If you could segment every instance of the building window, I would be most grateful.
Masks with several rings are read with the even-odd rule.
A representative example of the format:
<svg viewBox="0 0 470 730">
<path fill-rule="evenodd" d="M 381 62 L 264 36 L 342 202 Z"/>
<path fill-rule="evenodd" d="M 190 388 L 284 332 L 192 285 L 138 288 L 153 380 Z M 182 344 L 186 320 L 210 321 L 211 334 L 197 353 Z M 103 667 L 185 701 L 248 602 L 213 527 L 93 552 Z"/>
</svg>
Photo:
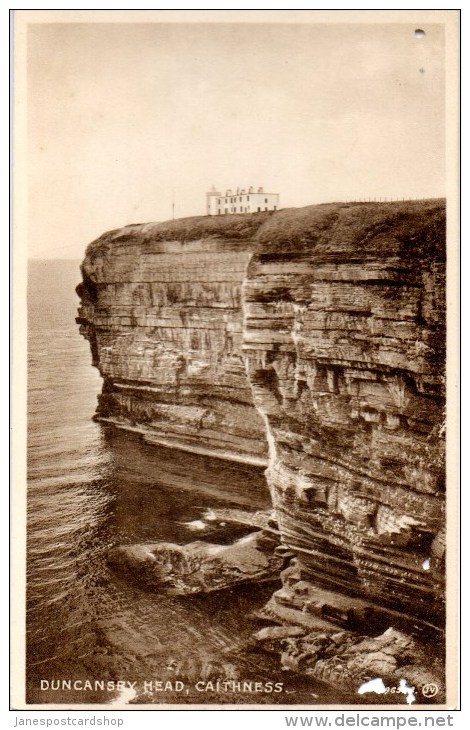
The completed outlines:
<svg viewBox="0 0 470 730">
<path fill-rule="evenodd" d="M 268 211 L 268 207 L 265 207 L 265 211 Z"/>
<path fill-rule="evenodd" d="M 219 216 L 221 214 L 221 210 L 219 208 L 218 213 Z"/>
<path fill-rule="evenodd" d="M 228 209 L 226 206 L 224 211 L 226 215 L 228 213 Z"/>
<path fill-rule="evenodd" d="M 277 206 L 275 205 L 273 208 L 274 212 L 275 211 L 277 210 Z"/>
<path fill-rule="evenodd" d="M 249 194 L 247 197 L 247 201 L 251 200 L 250 199 Z"/>
<path fill-rule="evenodd" d="M 242 202 L 242 198 L 240 195 L 239 200 L 239 202 Z"/>
<path fill-rule="evenodd" d="M 261 207 L 258 207 L 257 210 L 259 213 L 261 211 Z"/>
<path fill-rule="evenodd" d="M 268 199 L 266 197 L 264 202 L 267 203 L 268 203 Z"/>
</svg>

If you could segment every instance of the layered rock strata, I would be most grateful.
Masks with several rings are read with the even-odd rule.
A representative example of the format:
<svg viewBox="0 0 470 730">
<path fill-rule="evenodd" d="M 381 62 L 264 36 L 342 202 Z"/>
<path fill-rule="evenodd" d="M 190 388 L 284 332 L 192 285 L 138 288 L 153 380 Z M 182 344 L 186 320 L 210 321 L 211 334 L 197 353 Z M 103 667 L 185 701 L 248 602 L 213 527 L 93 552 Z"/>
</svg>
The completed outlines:
<svg viewBox="0 0 470 730">
<path fill-rule="evenodd" d="M 269 220 L 259 232 L 259 250 L 251 259 L 244 286 L 244 352 L 256 407 L 264 418 L 270 451 L 267 476 L 283 542 L 297 555 L 297 576 L 287 591 L 300 611 L 311 611 L 309 585 L 365 599 L 382 610 L 387 609 L 412 617 L 424 625 L 442 625 L 443 617 L 444 460 L 443 455 L 445 339 L 445 210 L 441 200 L 381 205 L 330 205 L 283 211 Z M 289 602 L 285 589 L 278 597 L 279 604 Z"/>
<path fill-rule="evenodd" d="M 82 269 L 80 323 L 104 380 L 97 417 L 143 433 L 147 440 L 259 465 L 270 462 L 266 473 L 285 553 L 296 558 L 267 609 L 273 619 L 309 628 L 323 621 L 361 632 L 367 626 L 378 635 L 389 625 L 432 631 L 444 624 L 444 528 L 445 210 L 444 201 L 418 201 L 409 203 L 320 205 L 270 214 L 193 219 L 129 227 L 106 234 L 89 246 Z"/>
<path fill-rule="evenodd" d="M 241 286 L 254 245 L 254 235 L 267 216 L 262 215 L 185 219 L 162 224 L 135 225 L 107 233 L 89 246 L 82 267 L 83 283 L 77 288 L 81 301 L 78 320 L 82 332 L 90 343 L 94 361 L 104 380 L 96 417 L 127 429 L 140 431 L 148 441 L 253 464 L 266 466 L 266 443 L 262 421 L 254 408 L 241 353 L 242 333 Z"/>
</svg>

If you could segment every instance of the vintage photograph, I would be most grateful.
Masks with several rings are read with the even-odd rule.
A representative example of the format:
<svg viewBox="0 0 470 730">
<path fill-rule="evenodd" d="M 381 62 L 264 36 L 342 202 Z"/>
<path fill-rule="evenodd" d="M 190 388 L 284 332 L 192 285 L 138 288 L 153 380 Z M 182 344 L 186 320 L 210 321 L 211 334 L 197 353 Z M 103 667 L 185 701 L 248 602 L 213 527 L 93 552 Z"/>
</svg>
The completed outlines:
<svg viewBox="0 0 470 730">
<path fill-rule="evenodd" d="M 15 117 L 17 154 L 14 259 L 28 316 L 17 315 L 14 332 L 26 366 L 24 429 L 17 425 L 15 448 L 24 449 L 25 479 L 17 468 L 14 509 L 15 590 L 13 707 L 42 709 L 202 707 L 420 708 L 455 707 L 457 663 L 456 465 L 448 446 L 456 431 L 448 385 L 456 380 L 448 332 L 455 332 L 455 292 L 457 148 L 458 11 L 50 11 L 14 11 Z"/>
</svg>

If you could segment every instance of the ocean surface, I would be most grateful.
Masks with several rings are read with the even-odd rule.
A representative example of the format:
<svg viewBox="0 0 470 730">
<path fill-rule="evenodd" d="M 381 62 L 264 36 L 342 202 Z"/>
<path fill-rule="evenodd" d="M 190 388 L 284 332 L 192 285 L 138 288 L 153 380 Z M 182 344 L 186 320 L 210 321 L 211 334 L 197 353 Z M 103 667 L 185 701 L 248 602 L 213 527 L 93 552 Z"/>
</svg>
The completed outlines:
<svg viewBox="0 0 470 730">
<path fill-rule="evenodd" d="M 261 471 L 227 463 L 224 467 L 204 457 L 142 444 L 137 436 L 105 427 L 92 420 L 101 383 L 98 371 L 92 367 L 88 343 L 80 336 L 75 320 L 78 299 L 74 289 L 80 280 L 79 261 L 64 260 L 32 261 L 29 266 L 28 305 L 28 508 L 27 583 L 27 703 L 73 704 L 127 702 L 179 704 L 310 704 L 342 701 L 337 690 L 333 697 L 322 684 L 281 670 L 278 656 L 249 649 L 250 635 L 261 627 L 251 612 L 261 608 L 279 584 L 252 585 L 201 596 L 179 597 L 143 590 L 110 570 L 105 559 L 110 546 L 162 540 L 183 543 L 201 538 L 185 523 L 200 519 L 206 508 L 231 507 L 254 510 L 270 507 L 268 491 Z M 247 683 L 241 691 L 221 691 L 217 679 Z M 255 684 L 282 683 L 282 692 L 250 691 Z M 241 533 L 224 528 L 215 541 L 229 542 Z M 117 682 L 135 682 L 134 688 L 118 688 Z"/>
</svg>

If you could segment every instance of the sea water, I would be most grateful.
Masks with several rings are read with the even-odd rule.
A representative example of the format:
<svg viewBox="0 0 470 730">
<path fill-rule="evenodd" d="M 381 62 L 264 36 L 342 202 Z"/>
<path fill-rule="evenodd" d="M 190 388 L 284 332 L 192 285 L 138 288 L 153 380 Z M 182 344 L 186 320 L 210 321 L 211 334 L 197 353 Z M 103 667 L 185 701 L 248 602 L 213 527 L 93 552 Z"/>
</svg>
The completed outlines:
<svg viewBox="0 0 470 730">
<path fill-rule="evenodd" d="M 187 523 L 200 520 L 206 508 L 228 507 L 250 510 L 270 508 L 269 494 L 262 471 L 182 452 L 143 444 L 136 435 L 106 427 L 92 420 L 101 386 L 99 372 L 92 367 L 89 345 L 80 335 L 75 320 L 78 299 L 74 289 L 80 280 L 79 262 L 67 260 L 34 260 L 29 263 L 28 308 L 28 462 L 27 587 L 27 702 L 65 704 L 129 702 L 179 704 L 310 704 L 340 701 L 339 689 L 332 696 L 321 683 L 282 670 L 279 655 L 253 650 L 250 636 L 260 627 L 252 613 L 261 608 L 280 583 L 244 586 L 200 596 L 177 597 L 146 589 L 116 574 L 107 566 L 106 553 L 112 546 L 163 540 L 184 543 L 200 538 Z M 217 533 L 217 542 L 230 542 L 239 533 L 228 527 Z"/>
</svg>

